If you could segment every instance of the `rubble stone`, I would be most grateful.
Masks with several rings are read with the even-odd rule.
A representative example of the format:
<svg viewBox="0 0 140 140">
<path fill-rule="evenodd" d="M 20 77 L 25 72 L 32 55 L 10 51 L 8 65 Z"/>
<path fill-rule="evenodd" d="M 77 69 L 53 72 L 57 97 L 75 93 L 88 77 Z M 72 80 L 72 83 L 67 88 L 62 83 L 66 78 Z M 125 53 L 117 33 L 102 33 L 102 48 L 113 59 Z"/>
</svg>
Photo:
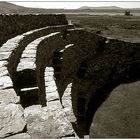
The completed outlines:
<svg viewBox="0 0 140 140">
<path fill-rule="evenodd" d="M 16 105 L 18 104 L 9 103 L 11 104 L 0 104 L 0 138 L 3 138 L 7 136 L 21 132 L 25 127 L 26 123 L 23 117 L 23 107 L 22 109 L 21 105 Z"/>
</svg>

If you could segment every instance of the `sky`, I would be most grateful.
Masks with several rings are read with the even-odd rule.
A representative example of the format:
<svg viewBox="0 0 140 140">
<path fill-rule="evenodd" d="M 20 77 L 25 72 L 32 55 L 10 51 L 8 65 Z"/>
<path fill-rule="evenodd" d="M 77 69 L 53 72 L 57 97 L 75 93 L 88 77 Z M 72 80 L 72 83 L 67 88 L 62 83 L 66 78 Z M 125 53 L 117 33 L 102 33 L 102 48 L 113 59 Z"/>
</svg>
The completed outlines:
<svg viewBox="0 0 140 140">
<path fill-rule="evenodd" d="M 127 1 L 124 0 L 120 1 L 115 0 L 113 1 L 108 0 L 106 1 L 98 0 L 98 3 L 97 1 L 91 2 L 91 0 L 82 1 L 78 0 L 77 1 L 73 0 L 67 0 L 67 2 L 64 0 L 57 0 L 53 1 L 55 0 L 47 1 L 43 0 L 39 2 L 40 1 L 26 0 L 28 1 L 24 0 L 25 1 L 21 0 L 17 0 L 19 1 L 8 1 L 14 4 L 19 5 L 26 7 L 43 8 L 49 8 L 47 9 L 54 8 L 59 8 L 70 9 L 74 9 L 84 6 L 90 6 L 94 7 L 107 6 L 116 6 L 124 8 L 140 8 L 140 0 L 134 1 L 129 1 L 131 0 Z"/>
</svg>

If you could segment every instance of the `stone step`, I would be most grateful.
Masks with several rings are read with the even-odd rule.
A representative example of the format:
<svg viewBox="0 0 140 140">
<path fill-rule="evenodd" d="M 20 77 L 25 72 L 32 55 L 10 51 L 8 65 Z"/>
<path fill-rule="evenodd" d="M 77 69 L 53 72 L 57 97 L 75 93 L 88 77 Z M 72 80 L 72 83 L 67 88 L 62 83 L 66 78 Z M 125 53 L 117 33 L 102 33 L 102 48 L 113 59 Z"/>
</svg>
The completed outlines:
<svg viewBox="0 0 140 140">
<path fill-rule="evenodd" d="M 59 94 L 57 90 L 57 87 L 55 83 L 54 76 L 54 71 L 53 67 L 46 67 L 45 70 L 45 75 L 44 73 L 45 78 L 44 76 L 45 83 L 45 87 L 46 97 L 47 103 L 54 100 L 59 100 Z M 51 84 L 52 83 L 54 84 Z"/>
<path fill-rule="evenodd" d="M 13 135 L 11 136 L 5 138 L 7 139 L 31 139 L 31 136 L 27 133 L 20 133 L 18 134 Z"/>
<path fill-rule="evenodd" d="M 0 77 L 0 89 L 12 88 L 13 87 L 13 83 L 10 77 L 8 76 L 4 76 Z"/>
<path fill-rule="evenodd" d="M 54 79 L 54 76 L 49 75 L 44 77 L 45 81 L 45 83 L 47 83 L 53 81 L 54 81 L 55 77 Z"/>
<path fill-rule="evenodd" d="M 72 104 L 72 100 L 71 93 L 72 83 L 70 83 L 69 85 L 68 83 L 66 90 L 65 90 L 63 95 L 62 98 L 62 104 L 65 112 L 69 121 L 72 122 L 76 122 L 76 118 L 74 114 Z"/>
<path fill-rule="evenodd" d="M 6 76 L 10 75 L 9 74 L 6 66 L 2 66 L 4 67 L 0 67 L 0 77 L 8 75 Z"/>
<path fill-rule="evenodd" d="M 57 91 L 57 89 L 56 85 L 47 85 L 47 82 L 45 86 L 46 88 L 46 93 L 51 93 Z"/>
<path fill-rule="evenodd" d="M 72 136 L 74 135 L 74 131 L 72 126 L 70 122 L 68 121 L 66 116 L 63 110 L 59 101 L 52 101 L 51 103 L 50 101 L 47 107 L 41 107 L 41 105 L 37 105 L 31 106 L 27 108 L 24 110 L 24 114 L 27 124 L 27 131 L 29 135 L 33 138 L 61 138 L 65 136 Z"/>
<path fill-rule="evenodd" d="M 20 102 L 20 97 L 18 96 L 17 95 L 14 89 L 10 88 L 11 89 L 6 89 L 2 90 L 1 88 L 0 93 L 0 104 L 4 103 L 8 104 L 9 103 L 15 103 L 15 104 Z"/>
<path fill-rule="evenodd" d="M 56 92 L 46 93 L 46 96 L 47 104 L 49 104 L 47 103 L 55 100 L 59 100 L 59 96 L 57 90 Z"/>
<path fill-rule="evenodd" d="M 75 45 L 73 44 L 69 44 L 67 45 L 66 45 L 64 49 L 60 50 L 61 54 L 62 53 L 67 49 L 70 47 L 73 47 Z M 61 57 L 61 59 L 62 59 L 62 58 Z"/>
<path fill-rule="evenodd" d="M 0 49 L 0 60 L 8 60 L 11 54 L 11 52 L 7 52 L 2 50 L 4 48 Z"/>
<path fill-rule="evenodd" d="M 36 56 L 37 48 L 39 44 L 40 43 L 45 39 L 55 35 L 59 33 L 60 32 L 56 32 L 54 33 L 50 33 L 50 34 L 39 38 L 35 40 L 29 44 L 28 45 L 23 52 L 20 60 L 20 63 L 18 64 L 17 71 L 21 71 L 25 69 L 36 69 L 36 62 L 35 64 L 36 60 Z"/>
<path fill-rule="evenodd" d="M 32 90 L 39 89 L 38 87 L 32 87 L 30 88 L 22 88 L 21 91 L 28 91 Z"/>
<path fill-rule="evenodd" d="M 8 76 L 9 75 L 7 67 L 8 62 L 4 60 L 3 60 L 1 61 L 0 62 L 0 77 L 4 76 Z"/>
<path fill-rule="evenodd" d="M 1 123 L 0 128 L 0 138 L 3 138 L 12 134 L 15 134 L 23 131 L 26 125 L 26 122 L 24 118 L 23 117 L 23 110 L 22 106 L 18 104 L 12 103 L 6 104 L 8 103 L 4 103 L 0 104 L 0 125 Z"/>
<path fill-rule="evenodd" d="M 7 66 L 8 62 L 6 61 L 0 61 L 0 68 L 4 66 Z"/>
</svg>

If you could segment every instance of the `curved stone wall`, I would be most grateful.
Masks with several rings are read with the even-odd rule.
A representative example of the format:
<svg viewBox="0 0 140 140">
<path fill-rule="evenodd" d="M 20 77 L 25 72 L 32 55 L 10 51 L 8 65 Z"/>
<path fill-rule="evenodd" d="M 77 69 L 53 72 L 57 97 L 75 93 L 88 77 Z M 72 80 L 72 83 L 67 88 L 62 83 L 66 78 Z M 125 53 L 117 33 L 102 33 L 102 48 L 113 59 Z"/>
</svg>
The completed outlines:
<svg viewBox="0 0 140 140">
<path fill-rule="evenodd" d="M 8 14 L 10 15 L 0 15 L 0 30 L 1 28 L 0 35 L 0 46 L 4 43 L 9 39 L 13 37 L 28 31 L 31 30 L 48 26 L 63 25 L 69 24 L 68 23 L 66 19 L 65 15 L 61 14 L 51 14 L 43 15 L 45 14 L 33 15 L 18 15 L 14 14 L 12 15 Z"/>
</svg>

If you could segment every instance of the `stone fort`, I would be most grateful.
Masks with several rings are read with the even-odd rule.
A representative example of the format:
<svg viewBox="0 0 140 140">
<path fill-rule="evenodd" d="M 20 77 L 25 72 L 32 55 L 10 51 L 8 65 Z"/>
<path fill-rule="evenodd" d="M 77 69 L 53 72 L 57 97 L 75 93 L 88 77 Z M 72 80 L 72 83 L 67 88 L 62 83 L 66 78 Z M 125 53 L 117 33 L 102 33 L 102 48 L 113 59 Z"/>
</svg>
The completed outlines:
<svg viewBox="0 0 140 140">
<path fill-rule="evenodd" d="M 140 137 L 140 116 L 139 105 L 140 93 L 133 94 L 133 88 L 138 89 L 140 77 L 140 43 L 131 43 L 105 37 L 97 33 L 91 33 L 79 28 L 75 28 L 73 24 L 69 24 L 64 14 L 51 14 L 49 15 L 0 15 L 0 24 L 1 28 L 0 35 L 0 104 L 0 138 L 82 138 L 86 137 L 93 138 L 99 138 Z M 119 88 L 132 90 L 131 96 L 129 92 L 122 92 L 118 93 L 116 87 L 123 84 L 124 86 Z"/>
</svg>

